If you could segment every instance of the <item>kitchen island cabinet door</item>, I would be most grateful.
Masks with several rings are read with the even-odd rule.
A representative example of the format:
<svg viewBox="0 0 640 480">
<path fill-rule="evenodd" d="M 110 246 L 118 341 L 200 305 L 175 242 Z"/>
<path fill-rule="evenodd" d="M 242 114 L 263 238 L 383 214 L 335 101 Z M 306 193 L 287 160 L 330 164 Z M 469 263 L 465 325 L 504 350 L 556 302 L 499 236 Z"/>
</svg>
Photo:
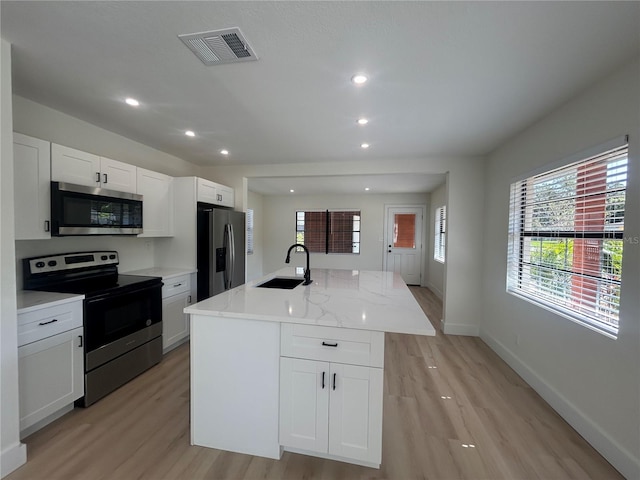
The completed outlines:
<svg viewBox="0 0 640 480">
<path fill-rule="evenodd" d="M 83 329 L 80 327 L 22 346 L 18 348 L 19 370 L 20 428 L 21 432 L 63 408 L 72 405 L 74 401 L 84 395 Z"/>
<path fill-rule="evenodd" d="M 328 447 L 329 378 L 330 370 L 330 364 L 326 362 L 281 357 L 280 362 L 280 443 L 285 446 L 323 453 L 327 453 Z"/>
<path fill-rule="evenodd" d="M 51 238 L 50 229 L 50 142 L 20 134 L 14 132 L 14 177 L 15 217 L 15 240 L 40 239 L 47 239 Z"/>
<path fill-rule="evenodd" d="M 331 363 L 331 389 L 329 411 L 329 454 L 375 464 L 381 464 L 383 396 L 383 369 L 375 368 L 333 363 Z"/>
</svg>

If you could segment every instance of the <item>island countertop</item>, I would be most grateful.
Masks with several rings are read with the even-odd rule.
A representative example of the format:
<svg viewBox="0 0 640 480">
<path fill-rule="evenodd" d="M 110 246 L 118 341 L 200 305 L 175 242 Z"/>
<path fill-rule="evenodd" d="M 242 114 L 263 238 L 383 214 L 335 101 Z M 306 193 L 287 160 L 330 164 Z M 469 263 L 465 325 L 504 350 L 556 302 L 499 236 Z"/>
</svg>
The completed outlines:
<svg viewBox="0 0 640 480">
<path fill-rule="evenodd" d="M 287 323 L 292 323 L 433 336 L 436 331 L 399 274 L 391 272 L 329 269 L 311 269 L 312 284 L 305 286 L 301 284 L 293 289 L 260 288 L 256 286 L 274 277 L 303 278 L 300 267 L 287 267 L 185 308 L 187 314 L 228 318 L 238 318 Z"/>
</svg>

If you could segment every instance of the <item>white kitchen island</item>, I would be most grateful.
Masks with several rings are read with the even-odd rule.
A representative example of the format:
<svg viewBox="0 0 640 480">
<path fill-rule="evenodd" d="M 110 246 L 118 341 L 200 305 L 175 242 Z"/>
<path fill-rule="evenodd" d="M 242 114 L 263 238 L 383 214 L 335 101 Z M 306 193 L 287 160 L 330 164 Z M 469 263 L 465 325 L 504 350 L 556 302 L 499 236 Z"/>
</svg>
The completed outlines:
<svg viewBox="0 0 640 480">
<path fill-rule="evenodd" d="M 302 278 L 301 268 L 289 267 L 203 301 L 184 309 L 190 316 L 191 340 L 191 444 L 278 459 L 284 450 L 354 463 L 378 468 L 381 462 L 384 349 L 384 332 L 424 335 L 435 335 L 435 330 L 400 276 L 391 272 L 311 269 L 312 284 L 305 286 L 301 284 L 292 289 L 264 288 L 256 286 L 275 277 Z"/>
</svg>

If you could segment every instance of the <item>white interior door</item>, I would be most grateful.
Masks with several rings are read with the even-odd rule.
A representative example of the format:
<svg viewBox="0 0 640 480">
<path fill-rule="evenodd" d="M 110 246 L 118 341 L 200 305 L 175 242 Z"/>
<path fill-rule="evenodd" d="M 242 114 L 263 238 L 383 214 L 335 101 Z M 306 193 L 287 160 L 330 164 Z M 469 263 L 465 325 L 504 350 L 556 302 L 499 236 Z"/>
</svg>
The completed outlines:
<svg viewBox="0 0 640 480">
<path fill-rule="evenodd" d="M 423 259 L 423 217 L 425 208 L 421 206 L 413 207 L 387 207 L 386 213 L 385 264 L 385 270 L 399 273 L 407 284 L 414 285 L 420 285 Z"/>
</svg>

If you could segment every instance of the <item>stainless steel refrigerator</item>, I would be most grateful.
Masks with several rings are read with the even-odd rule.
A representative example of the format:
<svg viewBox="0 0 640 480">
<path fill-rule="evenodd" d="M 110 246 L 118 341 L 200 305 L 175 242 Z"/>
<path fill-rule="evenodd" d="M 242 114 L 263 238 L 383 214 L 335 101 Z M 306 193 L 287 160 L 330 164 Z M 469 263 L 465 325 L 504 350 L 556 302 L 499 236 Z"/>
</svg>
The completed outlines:
<svg viewBox="0 0 640 480">
<path fill-rule="evenodd" d="M 245 213 L 217 207 L 198 202 L 197 223 L 197 300 L 200 301 L 245 283 Z"/>
</svg>

